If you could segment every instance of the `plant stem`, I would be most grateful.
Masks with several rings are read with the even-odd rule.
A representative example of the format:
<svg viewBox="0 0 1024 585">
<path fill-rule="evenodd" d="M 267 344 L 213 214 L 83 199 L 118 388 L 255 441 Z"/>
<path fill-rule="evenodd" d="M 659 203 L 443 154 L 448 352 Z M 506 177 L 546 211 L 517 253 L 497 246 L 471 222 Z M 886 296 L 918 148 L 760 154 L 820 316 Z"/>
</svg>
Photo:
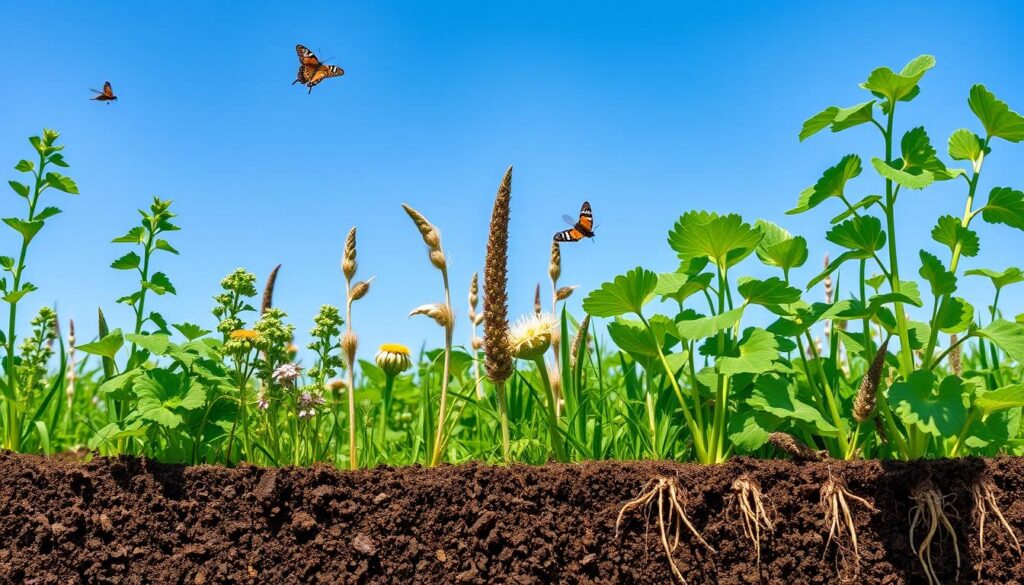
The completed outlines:
<svg viewBox="0 0 1024 585">
<path fill-rule="evenodd" d="M 502 448 L 503 458 L 506 464 L 511 463 L 509 422 L 508 407 L 505 382 L 496 382 L 495 387 L 498 400 L 500 421 L 502 440 Z"/>
<path fill-rule="evenodd" d="M 394 375 L 386 375 L 382 398 L 382 410 L 378 425 L 378 441 L 382 455 L 386 455 L 385 450 L 387 429 L 391 407 L 394 382 Z"/>
<path fill-rule="evenodd" d="M 568 462 L 568 458 L 559 432 L 556 409 L 555 398 L 543 356 L 540 356 L 534 360 L 538 370 L 545 392 L 547 416 L 547 424 L 551 443 L 555 458 L 560 462 Z"/>
<path fill-rule="evenodd" d="M 433 466 L 440 464 L 444 445 L 444 433 L 447 415 L 447 403 L 450 374 L 453 332 L 453 323 L 448 323 L 445 327 L 445 345 L 443 369 L 437 428 L 431 464 Z M 445 303 L 449 315 L 453 315 L 451 307 L 447 268 L 441 270 L 443 279 L 445 294 Z"/>
</svg>

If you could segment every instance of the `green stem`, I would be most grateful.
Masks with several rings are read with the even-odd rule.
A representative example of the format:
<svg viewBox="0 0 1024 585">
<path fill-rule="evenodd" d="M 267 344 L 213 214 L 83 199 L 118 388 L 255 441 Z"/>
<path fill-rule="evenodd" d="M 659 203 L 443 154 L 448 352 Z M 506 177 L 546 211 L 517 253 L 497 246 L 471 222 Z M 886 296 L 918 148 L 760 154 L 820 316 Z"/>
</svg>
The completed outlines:
<svg viewBox="0 0 1024 585">
<path fill-rule="evenodd" d="M 567 462 L 568 458 L 560 434 L 558 427 L 555 399 L 546 365 L 542 356 L 535 358 L 534 362 L 538 370 L 545 392 L 548 431 L 555 458 L 561 462 Z"/>
<path fill-rule="evenodd" d="M 391 407 L 394 382 L 394 375 L 387 375 L 385 379 L 385 385 L 382 397 L 382 408 L 378 425 L 378 441 L 382 454 L 386 454 L 386 437 L 387 429 Z"/>
<path fill-rule="evenodd" d="M 823 384 L 822 389 L 831 418 L 838 431 L 837 439 L 844 459 L 849 458 L 851 454 L 851 450 L 847 432 L 846 423 L 840 415 L 838 404 L 832 390 L 826 374 L 822 365 L 820 355 L 814 342 L 810 335 L 810 331 L 806 331 L 805 335 L 816 364 L 818 372 Z"/>
<path fill-rule="evenodd" d="M 495 390 L 498 398 L 499 412 L 502 440 L 502 449 L 503 459 L 506 464 L 511 463 L 509 422 L 508 407 L 506 392 L 506 383 L 503 381 L 499 382 L 495 381 Z"/>
</svg>

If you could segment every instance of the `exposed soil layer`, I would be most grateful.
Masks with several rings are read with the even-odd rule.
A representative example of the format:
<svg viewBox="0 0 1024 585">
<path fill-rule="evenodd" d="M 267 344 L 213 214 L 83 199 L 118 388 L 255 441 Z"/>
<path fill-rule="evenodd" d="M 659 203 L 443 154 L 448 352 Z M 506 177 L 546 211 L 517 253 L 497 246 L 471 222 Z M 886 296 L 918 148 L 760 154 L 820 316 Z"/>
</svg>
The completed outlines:
<svg viewBox="0 0 1024 585">
<path fill-rule="evenodd" d="M 797 463 L 743 459 L 716 466 L 647 462 L 497 467 L 475 464 L 425 469 L 416 467 L 347 472 L 324 467 L 301 469 L 188 467 L 131 459 L 101 459 L 86 463 L 0 453 L 0 583 L 223 583 L 672 583 L 674 579 L 659 536 L 656 499 L 646 522 L 642 506 L 626 514 L 616 538 L 615 523 L 619 509 L 658 477 L 675 478 L 689 520 L 717 552 L 709 553 L 685 532 L 673 558 L 689 583 L 837 583 L 857 569 L 856 583 L 928 583 L 908 539 L 911 488 L 927 477 L 945 495 L 963 559 L 958 579 L 951 539 L 937 540 L 932 549 L 936 572 L 943 583 L 1024 583 L 1024 561 L 999 523 L 990 515 L 985 530 L 987 545 L 982 557 L 970 485 L 975 478 L 989 476 L 999 505 L 1013 529 L 1024 535 L 1024 460 L 1011 458 L 905 463 Z M 829 474 L 845 480 L 850 493 L 865 498 L 876 510 L 849 500 L 860 544 L 860 568 L 826 545 L 828 532 L 819 491 Z M 743 475 L 759 484 L 774 526 L 761 547 L 760 568 L 752 544 L 744 536 L 731 484 Z"/>
</svg>

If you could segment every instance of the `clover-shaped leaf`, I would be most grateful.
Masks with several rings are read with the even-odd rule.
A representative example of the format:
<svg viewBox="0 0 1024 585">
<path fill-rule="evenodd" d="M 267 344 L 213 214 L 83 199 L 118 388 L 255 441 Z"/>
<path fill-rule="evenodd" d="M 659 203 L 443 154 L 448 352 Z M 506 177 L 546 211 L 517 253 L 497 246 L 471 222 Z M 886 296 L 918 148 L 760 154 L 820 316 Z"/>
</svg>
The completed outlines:
<svg viewBox="0 0 1024 585">
<path fill-rule="evenodd" d="M 972 269 L 965 272 L 966 275 L 987 277 L 997 290 L 1009 285 L 1024 282 L 1024 271 L 1016 267 L 1010 267 L 1002 271 L 996 271 L 989 269 Z"/>
<path fill-rule="evenodd" d="M 784 281 L 776 276 L 765 280 L 748 279 L 738 284 L 738 291 L 748 303 L 759 305 L 777 305 L 793 303 L 800 300 L 801 294 L 800 290 L 790 286 Z"/>
<path fill-rule="evenodd" d="M 701 273 L 694 275 L 688 275 L 684 273 L 675 272 L 658 274 L 658 283 L 654 294 L 680 302 L 691 296 L 708 288 L 714 275 L 710 273 Z"/>
<path fill-rule="evenodd" d="M 919 92 L 918 83 L 926 71 L 935 65 L 935 58 L 930 55 L 922 55 L 909 62 L 899 74 L 886 67 L 875 68 L 861 87 L 871 92 L 877 97 L 886 99 L 891 103 L 897 101 L 911 101 Z M 883 108 L 887 111 L 888 104 L 883 104 Z"/>
<path fill-rule="evenodd" d="M 968 103 L 971 109 L 983 124 L 989 137 L 999 137 L 1012 142 L 1019 142 L 1024 139 L 1024 117 L 1014 111 L 1010 110 L 1008 105 L 994 96 L 984 85 L 979 84 L 971 87 Z"/>
<path fill-rule="evenodd" d="M 739 215 L 731 214 L 720 216 L 712 212 L 687 212 L 679 218 L 669 235 L 668 242 L 682 261 L 697 258 L 706 258 L 722 269 L 733 266 L 754 251 L 763 238 L 762 232 L 745 223 Z"/>
<path fill-rule="evenodd" d="M 765 220 L 757 220 L 754 226 L 762 231 L 763 237 L 756 249 L 757 256 L 766 265 L 780 268 L 787 275 L 790 270 L 802 266 L 808 258 L 808 248 L 806 240 L 801 236 L 793 237 L 787 231 L 773 223 Z"/>
<path fill-rule="evenodd" d="M 611 317 L 631 313 L 640 315 L 644 305 L 653 298 L 658 281 L 657 273 L 638 267 L 623 275 L 619 275 L 611 282 L 604 283 L 601 288 L 590 293 L 583 301 L 583 308 L 589 314 L 595 317 Z"/>
<path fill-rule="evenodd" d="M 961 128 L 953 132 L 948 141 L 948 152 L 951 158 L 955 160 L 969 160 L 975 163 L 979 162 L 988 149 L 983 147 L 981 138 L 969 130 Z M 975 165 L 975 170 L 978 170 L 979 166 Z"/>
<path fill-rule="evenodd" d="M 927 370 L 919 370 L 911 374 L 907 380 L 895 383 L 889 390 L 888 395 L 890 404 L 894 405 L 894 410 L 907 426 L 915 426 L 921 431 L 940 438 L 956 436 L 966 422 L 967 412 L 962 398 L 968 388 L 958 376 L 947 376 L 935 391 L 935 375 Z"/>
</svg>

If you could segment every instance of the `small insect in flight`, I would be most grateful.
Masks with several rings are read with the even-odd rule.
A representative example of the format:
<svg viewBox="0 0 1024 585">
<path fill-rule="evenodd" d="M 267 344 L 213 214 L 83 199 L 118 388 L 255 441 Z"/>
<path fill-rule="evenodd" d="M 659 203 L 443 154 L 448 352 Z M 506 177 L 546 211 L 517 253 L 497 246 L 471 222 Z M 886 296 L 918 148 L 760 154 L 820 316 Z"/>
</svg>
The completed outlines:
<svg viewBox="0 0 1024 585">
<path fill-rule="evenodd" d="M 308 87 L 311 95 L 312 88 L 325 79 L 344 75 L 344 69 L 335 65 L 329 65 L 322 63 L 314 53 L 302 45 L 297 43 L 296 50 L 300 63 L 296 80 L 292 83 L 302 83 Z"/>
<path fill-rule="evenodd" d="M 585 201 L 581 208 L 578 221 L 573 223 L 572 218 L 564 215 L 564 219 L 571 225 L 573 225 L 572 229 L 566 230 L 559 232 L 554 235 L 554 241 L 559 242 L 574 242 L 579 241 L 584 238 L 593 238 L 595 234 L 594 230 L 592 210 L 589 202 Z"/>
<path fill-rule="evenodd" d="M 98 94 L 90 99 L 109 103 L 110 101 L 115 101 L 119 98 L 113 93 L 111 83 L 108 81 L 104 83 L 103 91 L 99 91 L 93 89 L 89 90 Z"/>
</svg>

